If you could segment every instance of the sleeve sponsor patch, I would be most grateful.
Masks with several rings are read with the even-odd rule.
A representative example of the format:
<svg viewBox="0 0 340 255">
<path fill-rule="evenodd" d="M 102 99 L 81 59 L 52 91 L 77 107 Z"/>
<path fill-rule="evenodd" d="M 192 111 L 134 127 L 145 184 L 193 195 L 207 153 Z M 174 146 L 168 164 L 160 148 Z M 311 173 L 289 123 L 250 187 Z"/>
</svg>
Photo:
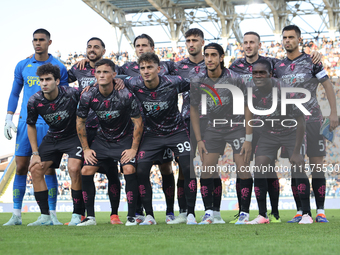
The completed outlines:
<svg viewBox="0 0 340 255">
<path fill-rule="evenodd" d="M 320 72 L 316 74 L 317 79 L 319 79 L 319 80 L 325 77 L 326 75 L 327 77 L 327 74 L 325 70 L 324 70 L 320 71 Z"/>
</svg>

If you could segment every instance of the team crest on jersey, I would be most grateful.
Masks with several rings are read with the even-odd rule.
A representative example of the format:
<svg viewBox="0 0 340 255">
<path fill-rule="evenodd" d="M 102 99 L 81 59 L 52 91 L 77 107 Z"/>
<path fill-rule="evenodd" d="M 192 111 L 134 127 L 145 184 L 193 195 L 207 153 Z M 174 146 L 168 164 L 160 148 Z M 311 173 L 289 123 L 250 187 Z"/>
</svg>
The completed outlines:
<svg viewBox="0 0 340 255">
<path fill-rule="evenodd" d="M 150 94 L 152 98 L 152 99 L 156 99 L 156 92 L 150 92 Z"/>
<path fill-rule="evenodd" d="M 198 74 L 200 70 L 200 66 L 195 66 L 194 69 L 196 73 L 197 74 Z"/>
<path fill-rule="evenodd" d="M 91 69 L 91 75 L 95 75 L 95 69 Z"/>
<path fill-rule="evenodd" d="M 254 67 L 250 66 L 248 67 L 250 72 L 252 72 L 252 68 Z"/>
<path fill-rule="evenodd" d="M 106 108 L 109 108 L 110 104 L 110 101 L 108 100 L 104 100 L 104 104 Z"/>
<path fill-rule="evenodd" d="M 290 70 L 293 71 L 294 71 L 295 67 L 296 64 L 291 64 L 290 66 Z"/>
<path fill-rule="evenodd" d="M 50 106 L 53 111 L 57 110 L 56 109 L 56 104 L 52 103 L 51 102 Z"/>
</svg>

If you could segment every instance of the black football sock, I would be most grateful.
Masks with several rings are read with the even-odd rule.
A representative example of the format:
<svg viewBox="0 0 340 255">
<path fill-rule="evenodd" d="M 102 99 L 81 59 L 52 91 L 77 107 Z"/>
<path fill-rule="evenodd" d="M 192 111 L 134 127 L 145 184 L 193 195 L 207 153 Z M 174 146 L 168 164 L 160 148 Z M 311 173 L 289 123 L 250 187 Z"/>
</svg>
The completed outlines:
<svg viewBox="0 0 340 255">
<path fill-rule="evenodd" d="M 222 196 L 222 183 L 220 178 L 214 178 L 213 181 L 213 207 L 213 211 L 220 211 L 221 202 Z"/>
<path fill-rule="evenodd" d="M 41 213 L 42 214 L 49 215 L 48 195 L 48 190 L 44 190 L 46 191 L 34 192 L 34 193 L 36 201 L 39 206 Z"/>
<path fill-rule="evenodd" d="M 71 189 L 71 193 L 73 202 L 73 213 L 81 215 L 84 215 L 84 205 L 83 201 L 82 190 L 75 190 Z"/>
<path fill-rule="evenodd" d="M 194 209 L 195 209 L 196 198 L 197 194 L 197 184 L 195 172 L 193 166 L 191 167 L 192 164 L 190 160 L 190 156 L 179 156 L 179 163 L 182 169 L 182 170 L 184 177 L 184 190 L 186 199 L 187 207 L 187 215 L 191 214 L 195 215 Z"/>
<path fill-rule="evenodd" d="M 240 191 L 241 193 L 240 184 L 240 180 L 241 180 L 238 176 L 236 179 L 236 190 L 238 203 L 239 211 L 240 213 L 241 205 L 241 195 Z"/>
<path fill-rule="evenodd" d="M 296 204 L 297 211 L 302 211 L 302 207 L 298 191 L 297 189 L 296 178 L 292 176 L 291 179 L 291 189 L 293 194 L 294 200 Z"/>
<path fill-rule="evenodd" d="M 278 216 L 279 214 L 278 210 L 279 196 L 279 180 L 276 176 L 276 178 L 269 178 L 267 179 L 268 191 L 270 199 L 272 209 L 271 210 L 271 214 L 275 215 L 273 216 Z"/>
<path fill-rule="evenodd" d="M 316 204 L 316 208 L 319 209 L 324 209 L 325 198 L 326 186 L 326 180 L 324 174 L 323 176 L 319 176 L 315 177 L 313 175 L 312 182 L 312 187 L 314 192 Z"/>
<path fill-rule="evenodd" d="M 240 211 L 247 213 L 249 213 L 249 209 L 251 201 L 252 190 L 253 180 L 254 179 L 251 178 L 247 179 L 240 179 L 239 187 L 240 191 Z"/>
<path fill-rule="evenodd" d="M 163 182 L 162 188 L 164 193 L 167 207 L 166 211 L 167 215 L 168 213 L 172 213 L 174 212 L 173 208 L 174 206 L 174 202 L 175 190 L 174 189 L 175 185 L 174 176 L 172 172 L 171 174 L 167 175 L 162 174 L 162 178 Z"/>
<path fill-rule="evenodd" d="M 155 216 L 153 215 L 152 200 L 152 189 L 150 181 L 150 172 L 152 165 L 152 163 L 139 163 L 137 166 L 137 174 L 138 186 L 139 194 L 141 198 L 141 200 L 146 212 L 146 216 L 147 215 Z"/>
<path fill-rule="evenodd" d="M 88 217 L 95 217 L 94 203 L 95 199 L 95 194 L 96 194 L 94 181 L 93 179 L 94 175 L 82 175 L 82 190 L 83 198 Z"/>
<path fill-rule="evenodd" d="M 206 179 L 202 179 L 201 177 L 200 182 L 201 189 L 201 194 L 205 209 L 205 211 L 214 209 L 213 208 L 213 195 L 212 195 L 214 188 L 214 181 L 212 178 Z"/>
<path fill-rule="evenodd" d="M 259 209 L 259 215 L 264 216 L 262 217 L 267 217 L 267 207 L 266 203 L 267 187 L 267 182 L 266 178 L 262 178 L 255 178 L 254 183 L 254 190 L 258 205 Z"/>
<path fill-rule="evenodd" d="M 108 181 L 108 194 L 111 206 L 111 215 L 117 215 L 120 201 L 121 189 L 121 184 L 119 179 L 118 174 L 117 162 L 112 162 L 112 164 L 110 164 L 109 168 L 105 169 L 106 174 Z"/>
<path fill-rule="evenodd" d="M 303 214 L 309 214 L 311 217 L 310 200 L 310 185 L 308 177 L 305 174 L 303 175 L 300 174 L 296 179 L 297 191 L 298 192 L 301 203 Z"/>
<path fill-rule="evenodd" d="M 136 205 L 138 190 L 138 186 L 137 177 L 136 173 L 132 173 L 134 174 L 124 175 L 124 176 L 126 183 L 125 189 L 126 193 L 126 197 L 128 206 L 128 216 L 131 217 L 135 217 L 136 209 Z"/>
<path fill-rule="evenodd" d="M 183 213 L 187 211 L 186 199 L 184 191 L 184 180 L 180 180 L 180 178 L 177 183 L 177 196 L 179 208 L 180 209 L 180 213 Z"/>
</svg>

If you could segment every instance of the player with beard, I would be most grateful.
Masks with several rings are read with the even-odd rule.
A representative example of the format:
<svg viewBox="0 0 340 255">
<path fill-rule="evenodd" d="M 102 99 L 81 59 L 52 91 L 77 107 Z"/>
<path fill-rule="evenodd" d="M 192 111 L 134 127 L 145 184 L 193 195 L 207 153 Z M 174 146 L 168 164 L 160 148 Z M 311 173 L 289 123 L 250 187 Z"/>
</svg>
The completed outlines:
<svg viewBox="0 0 340 255">
<path fill-rule="evenodd" d="M 202 162 L 203 168 L 200 181 L 201 183 L 201 192 L 206 212 L 200 224 L 209 224 L 213 223 L 213 196 L 214 178 L 219 178 L 219 172 L 214 172 L 204 171 L 209 167 L 213 167 L 217 164 L 219 155 L 223 153 L 227 142 L 233 147 L 233 155 L 237 168 L 237 172 L 241 179 L 240 184 L 242 188 L 248 187 L 248 183 L 252 183 L 251 173 L 238 171 L 243 167 L 248 166 L 251 153 L 252 128 L 247 125 L 245 127 L 239 123 L 248 123 L 251 114 L 246 106 L 245 109 L 245 115 L 233 115 L 233 100 L 231 91 L 229 89 L 216 87 L 216 84 L 231 84 L 239 88 L 246 96 L 246 87 L 240 76 L 234 72 L 224 67 L 224 50 L 219 44 L 211 43 L 204 47 L 204 52 L 206 68 L 199 70 L 192 70 L 197 75 L 192 79 L 191 96 L 191 106 L 190 110 L 192 126 L 198 143 L 198 149 Z M 207 90 L 213 91 L 220 99 L 218 105 L 208 96 L 207 103 L 207 109 L 209 121 L 203 140 L 200 129 L 198 107 L 201 102 L 201 94 L 205 95 L 211 93 Z M 248 221 L 250 215 L 246 211 L 249 206 L 248 204 L 251 198 L 251 188 L 246 192 L 244 192 L 240 203 L 242 220 L 239 220 L 237 224 L 243 224 Z M 215 119 L 226 119 L 229 124 L 224 123 L 215 125 Z"/>
<path fill-rule="evenodd" d="M 173 160 L 172 152 L 168 150 L 165 150 L 161 162 L 157 162 L 157 164 L 160 164 L 160 171 L 162 175 L 162 179 L 163 183 L 162 188 L 165 196 L 167 208 L 166 211 L 166 222 L 170 221 L 175 219 L 173 211 L 174 201 L 174 197 L 175 193 L 174 190 L 175 184 L 174 177 L 171 164 Z M 145 34 L 141 34 L 135 38 L 134 42 L 135 52 L 138 58 L 144 53 L 150 52 L 154 52 L 154 41 L 149 35 Z M 133 77 L 141 76 L 140 71 L 139 65 L 136 61 L 134 62 L 129 62 L 120 67 L 116 66 L 117 74 L 120 75 L 127 75 Z M 160 75 L 164 75 L 175 74 L 174 62 L 168 61 L 160 61 Z M 139 196 L 137 202 L 136 219 L 138 223 L 142 222 L 145 218 L 143 213 L 143 209 L 140 198 Z M 83 60 L 79 62 L 79 68 L 83 70 L 84 63 L 90 60 Z"/>
<path fill-rule="evenodd" d="M 281 93 L 289 94 L 287 99 L 297 98 L 296 94 L 281 91 L 285 87 L 290 87 L 282 82 L 272 78 L 271 65 L 266 59 L 260 59 L 253 65 L 252 72 L 253 81 L 255 85 L 252 90 L 252 107 L 253 109 L 267 112 L 262 115 L 258 114 L 257 116 L 262 122 L 260 137 L 255 149 L 254 184 L 254 189 L 259 209 L 259 216 L 246 224 L 261 224 L 270 223 L 267 214 L 266 199 L 268 186 L 267 183 L 267 171 L 263 168 L 269 166 L 271 162 L 277 155 L 277 151 L 281 146 L 285 146 L 289 155 L 289 160 L 292 165 L 291 172 L 292 178 L 296 178 L 301 187 L 299 195 L 303 204 L 303 220 L 300 222 L 306 224 L 314 222 L 310 216 L 309 187 L 309 182 L 304 169 L 304 156 L 301 152 L 305 129 L 305 118 L 303 112 L 294 105 L 290 104 L 286 107 L 287 115 L 281 108 Z M 277 95 L 277 108 L 273 109 L 271 113 L 267 111 L 274 105 L 273 99 L 275 94 Z M 273 119 L 276 121 L 267 121 Z M 254 126 L 253 130 L 258 128 Z"/>
<path fill-rule="evenodd" d="M 86 50 L 87 58 L 90 62 L 85 62 L 84 68 L 80 69 L 77 64 L 73 65 L 68 71 L 68 79 L 69 83 L 73 82 L 78 81 L 79 88 L 82 90 L 91 85 L 95 83 L 96 79 L 95 74 L 95 65 L 98 61 L 102 59 L 106 51 L 104 42 L 99 38 L 93 37 L 88 40 Z M 108 193 L 111 206 L 111 211 L 110 220 L 111 224 L 123 224 L 120 220 L 118 216 L 118 210 L 120 199 L 120 182 L 117 172 L 118 174 L 117 162 L 112 161 L 109 165 L 105 165 L 98 170 L 98 172 L 106 174 L 108 181 Z M 98 118 L 91 108 L 86 122 L 87 135 L 89 147 L 91 145 L 97 133 L 97 130 L 99 126 Z M 65 223 L 66 226 L 69 223 Z"/>
<path fill-rule="evenodd" d="M 94 175 L 99 169 L 102 166 L 113 160 L 120 161 L 121 166 L 126 182 L 126 192 L 128 208 L 128 216 L 126 225 L 129 226 L 138 224 L 135 220 L 136 202 L 138 192 L 137 181 L 135 166 L 135 158 L 143 131 L 143 126 L 142 119 L 138 105 L 132 93 L 125 88 L 118 91 L 114 90 L 115 65 L 111 60 L 103 59 L 95 63 L 95 76 L 99 85 L 82 94 L 77 113 L 77 131 L 84 153 L 85 164 L 82 170 L 83 196 L 87 212 L 87 218 L 82 221 L 78 226 L 96 225 L 94 206 L 95 192 L 95 188 L 93 179 Z M 85 124 L 90 108 L 98 115 L 99 125 L 98 133 L 90 148 L 87 141 L 87 132 Z"/>
<path fill-rule="evenodd" d="M 61 73 L 60 85 L 68 86 L 67 77 L 67 71 L 64 65 L 48 53 L 48 49 L 52 42 L 50 39 L 50 33 L 44 29 L 37 29 L 33 34 L 33 45 L 35 53 L 32 58 L 28 58 L 23 60 L 18 63 L 15 69 L 14 80 L 12 90 L 8 101 L 8 105 L 5 126 L 4 130 L 5 136 L 8 140 L 12 139 L 11 129 L 16 132 L 17 129 L 12 121 L 18 102 L 21 91 L 23 88 L 23 97 L 18 126 L 18 131 L 16 141 L 15 159 L 16 165 L 16 173 L 13 185 L 13 214 L 11 218 L 4 226 L 17 225 L 22 225 L 21 214 L 22 203 L 26 188 L 26 179 L 32 151 L 27 134 L 27 126 L 26 122 L 27 114 L 27 102 L 31 96 L 40 90 L 39 83 L 39 77 L 36 76 L 36 71 L 39 66 L 48 63 L 56 64 L 60 67 Z M 58 220 L 56 214 L 56 208 L 58 184 L 57 178 L 54 169 L 49 169 L 46 173 L 45 178 L 49 192 L 49 207 L 54 225 L 63 225 Z M 48 126 L 40 116 L 36 124 L 38 135 L 38 145 L 40 144 L 48 129 Z"/>
<path fill-rule="evenodd" d="M 316 222 L 328 222 L 324 212 L 324 208 L 326 185 L 326 181 L 324 173 L 320 168 L 323 163 L 323 159 L 326 154 L 325 147 L 325 142 L 323 136 L 319 134 L 323 117 L 317 100 L 316 91 L 320 82 L 324 87 L 331 110 L 329 117 L 330 121 L 330 131 L 334 130 L 338 125 L 338 120 L 335 94 L 330 80 L 321 63 L 317 64 L 313 64 L 309 55 L 299 51 L 299 44 L 301 41 L 301 31 L 296 25 L 291 25 L 283 28 L 282 32 L 283 40 L 283 45 L 286 50 L 287 54 L 286 58 L 277 62 L 274 68 L 274 76 L 280 78 L 290 86 L 304 88 L 311 92 L 312 97 L 308 102 L 304 104 L 306 108 L 312 115 L 306 117 L 307 156 L 309 157 L 309 164 L 311 168 L 312 178 L 312 186 L 315 196 L 317 211 Z M 305 213 L 301 211 L 302 201 L 297 194 L 300 193 L 300 187 L 296 179 L 292 179 L 292 189 L 297 208 L 297 213 L 289 223 L 300 222 L 304 220 L 303 215 Z"/>
<path fill-rule="evenodd" d="M 182 169 L 184 177 L 184 190 L 186 198 L 187 208 L 187 224 L 197 224 L 195 218 L 194 209 L 196 200 L 197 186 L 194 170 L 190 165 L 190 143 L 185 123 L 178 109 L 178 93 L 186 91 L 190 89 L 190 83 L 178 76 L 159 75 L 161 70 L 159 58 L 155 53 L 148 52 L 141 55 L 138 60 L 141 76 L 128 79 L 125 80 L 125 84 L 136 96 L 141 104 L 145 118 L 145 130 L 138 155 L 137 173 L 139 186 L 139 192 L 147 215 L 144 221 L 139 225 L 151 225 L 156 224 L 153 213 L 152 202 L 152 190 L 150 182 L 150 169 L 155 162 L 161 161 L 165 150 L 171 149 L 178 158 L 179 164 Z"/>
<path fill-rule="evenodd" d="M 30 97 L 27 106 L 27 131 L 33 153 L 32 159 L 29 167 L 32 177 L 35 197 L 41 211 L 41 215 L 36 222 L 27 225 L 30 226 L 53 225 L 49 210 L 48 199 L 48 192 L 45 180 L 44 175 L 48 168 L 53 167 L 59 167 L 61 159 L 64 153 L 69 154 L 68 165 L 68 169 L 71 179 L 71 191 L 74 209 L 69 226 L 74 226 L 81 222 L 81 216 L 83 212 L 83 205 L 81 179 L 80 172 L 83 160 L 81 145 L 76 132 L 76 110 L 79 100 L 80 93 L 77 89 L 63 86 L 59 87 L 60 79 L 60 68 L 49 63 L 41 66 L 36 70 L 39 77 L 41 90 Z M 48 132 L 41 143 L 38 150 L 36 123 L 39 115 L 44 119 L 49 126 Z"/>
<path fill-rule="evenodd" d="M 243 41 L 243 48 L 245 53 L 245 57 L 237 59 L 231 64 L 229 68 L 239 74 L 245 83 L 247 87 L 255 85 L 252 81 L 252 67 L 258 60 L 265 59 L 270 62 L 273 70 L 275 63 L 279 61 L 279 59 L 267 57 L 260 56 L 258 52 L 261 46 L 260 36 L 255 32 L 248 32 L 244 34 Z M 268 187 L 268 191 L 272 208 L 271 214 L 269 216 L 270 222 L 275 223 L 279 223 L 282 221 L 279 217 L 278 205 L 279 203 L 279 180 L 276 173 L 269 173 L 267 177 Z M 253 131 L 253 140 L 252 144 L 253 148 L 253 153 L 262 129 L 258 128 Z M 321 55 L 314 51 L 311 55 L 313 62 L 318 63 L 321 59 Z M 240 202 L 242 192 L 239 187 L 239 178 L 237 178 L 236 188 L 238 200 Z M 240 214 L 237 214 L 234 220 L 229 223 L 236 223 Z M 275 166 L 275 158 L 270 165 Z"/>
<path fill-rule="evenodd" d="M 204 45 L 204 35 L 202 31 L 196 27 L 185 32 L 185 42 L 189 57 L 175 63 L 175 73 L 180 76 L 184 79 L 190 82 L 189 72 L 194 68 L 205 67 L 204 58 L 202 54 L 202 48 Z M 181 167 L 179 169 L 179 174 L 177 184 L 177 195 L 178 203 L 180 211 L 178 216 L 173 220 L 166 223 L 170 224 L 175 224 L 186 223 L 187 214 L 186 203 L 186 199 L 184 193 L 184 178 Z M 190 91 L 182 93 L 183 103 L 181 113 L 185 122 L 187 127 L 191 129 L 190 118 Z M 191 148 L 192 146 L 191 155 L 191 159 L 195 158 L 197 143 L 194 136 L 190 137 Z M 206 124 L 203 120 L 200 125 Z M 205 129 L 203 126 L 201 129 Z"/>
</svg>

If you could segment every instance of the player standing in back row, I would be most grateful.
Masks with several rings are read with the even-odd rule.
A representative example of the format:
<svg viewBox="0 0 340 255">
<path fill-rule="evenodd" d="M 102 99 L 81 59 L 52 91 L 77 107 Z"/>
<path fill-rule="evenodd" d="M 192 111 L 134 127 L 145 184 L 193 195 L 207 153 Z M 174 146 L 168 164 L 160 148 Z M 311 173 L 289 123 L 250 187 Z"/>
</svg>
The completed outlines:
<svg viewBox="0 0 340 255">
<path fill-rule="evenodd" d="M 13 214 L 10 220 L 3 226 L 14 225 L 22 225 L 21 214 L 22 203 L 26 188 L 26 181 L 28 169 L 32 152 L 27 133 L 27 126 L 26 122 L 27 114 L 27 102 L 31 96 L 40 90 L 40 85 L 39 78 L 36 74 L 37 68 L 42 65 L 47 63 L 51 63 L 59 66 L 61 74 L 60 85 L 68 86 L 67 77 L 67 71 L 65 66 L 48 53 L 48 49 L 52 42 L 50 39 L 50 33 L 44 29 L 37 29 L 33 34 L 33 45 L 35 53 L 32 58 L 28 58 L 23 60 L 18 63 L 15 69 L 13 87 L 9 98 L 5 126 L 5 136 L 8 140 L 12 139 L 11 129 L 16 132 L 16 128 L 12 120 L 16 110 L 21 90 L 24 89 L 22 105 L 19 119 L 15 153 L 16 169 L 16 173 L 13 185 Z M 54 225 L 61 225 L 56 216 L 56 208 L 58 185 L 57 178 L 54 169 L 49 169 L 46 173 L 45 177 L 47 186 L 49 191 L 49 207 Z M 38 135 L 38 145 L 40 144 L 48 129 L 48 126 L 40 116 L 36 123 Z"/>
</svg>

